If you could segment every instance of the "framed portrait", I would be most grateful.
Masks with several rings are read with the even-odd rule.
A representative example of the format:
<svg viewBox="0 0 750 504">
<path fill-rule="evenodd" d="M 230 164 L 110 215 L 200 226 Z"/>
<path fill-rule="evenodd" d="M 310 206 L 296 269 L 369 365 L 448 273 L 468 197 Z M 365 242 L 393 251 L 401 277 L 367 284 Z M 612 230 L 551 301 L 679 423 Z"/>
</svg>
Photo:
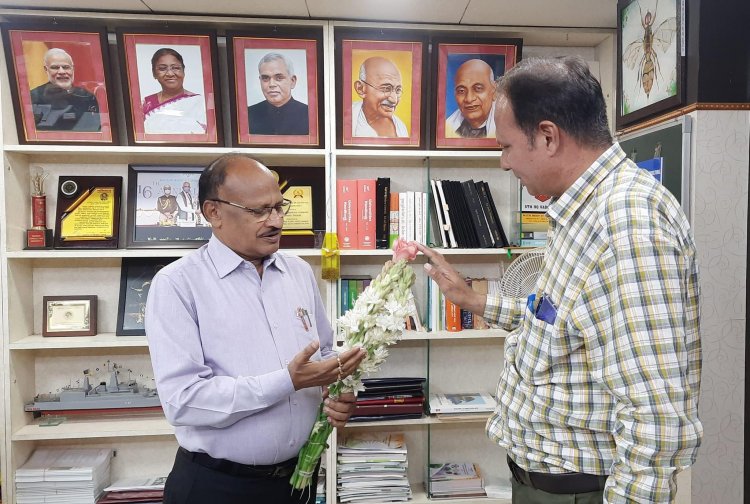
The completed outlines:
<svg viewBox="0 0 750 504">
<path fill-rule="evenodd" d="M 685 27 L 679 0 L 618 0 L 618 54 L 616 127 L 618 128 L 674 108 L 684 103 L 684 79 L 683 66 L 685 48 L 681 46 Z"/>
<path fill-rule="evenodd" d="M 522 39 L 482 39 L 460 40 L 453 38 L 436 38 L 432 40 L 433 54 L 433 93 L 431 113 L 432 123 L 432 147 L 436 149 L 499 149 L 495 136 L 494 111 L 495 103 L 495 87 L 498 79 L 521 59 Z"/>
<path fill-rule="evenodd" d="M 82 295 L 80 296 L 43 296 L 43 330 L 42 335 L 46 337 L 61 336 L 93 336 L 97 334 L 97 295 Z"/>
<path fill-rule="evenodd" d="M 126 242 L 127 248 L 145 248 L 152 247 L 175 248 L 195 248 L 206 242 L 211 237 L 211 226 L 202 215 L 198 199 L 198 182 L 204 166 L 177 166 L 129 165 L 128 176 Z"/>
<path fill-rule="evenodd" d="M 419 32 L 374 30 L 338 31 L 335 36 L 336 54 L 336 81 L 337 139 L 339 148 L 363 147 L 370 148 L 424 148 L 425 144 L 422 115 L 426 86 L 424 72 L 427 67 L 427 48 L 425 35 Z"/>
<path fill-rule="evenodd" d="M 280 248 L 320 248 L 325 234 L 326 221 L 325 167 L 280 166 L 268 167 L 278 182 L 280 191 L 283 197 L 291 201 L 291 206 L 284 219 Z"/>
<path fill-rule="evenodd" d="M 193 145 L 214 146 L 223 145 L 221 122 L 220 91 L 218 76 L 217 49 L 216 34 L 211 31 L 193 31 L 189 33 L 137 31 L 118 29 L 117 33 L 125 101 L 128 142 L 132 145 Z"/>
<path fill-rule="evenodd" d="M 259 27 L 251 33 L 229 32 L 227 36 L 228 60 L 229 64 L 232 131 L 232 141 L 234 146 L 278 146 L 303 148 L 322 147 L 324 141 L 323 124 L 324 103 L 322 33 L 322 27 L 298 28 Z"/>
<path fill-rule="evenodd" d="M 117 143 L 109 67 L 107 36 L 104 28 L 70 29 L 51 23 L 47 25 L 2 25 L 2 32 L 19 143 L 26 144 L 78 144 L 111 145 Z"/>
<path fill-rule="evenodd" d="M 155 274 L 162 268 L 177 258 L 152 258 L 123 258 L 121 269 L 120 286 L 116 332 L 117 336 L 140 336 L 145 335 L 145 314 L 146 302 L 150 284 Z"/>
</svg>

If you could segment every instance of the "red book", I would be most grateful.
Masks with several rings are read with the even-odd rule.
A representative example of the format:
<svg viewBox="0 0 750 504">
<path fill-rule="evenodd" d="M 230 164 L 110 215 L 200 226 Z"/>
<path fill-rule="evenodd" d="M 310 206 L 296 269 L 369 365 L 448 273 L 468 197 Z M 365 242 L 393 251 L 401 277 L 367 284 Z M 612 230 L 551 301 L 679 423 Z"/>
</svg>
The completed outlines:
<svg viewBox="0 0 750 504">
<path fill-rule="evenodd" d="M 364 405 L 364 406 L 357 404 L 353 413 L 352 416 L 383 415 L 411 414 L 422 413 L 423 411 L 423 404 L 404 404 L 382 405 Z"/>
<path fill-rule="evenodd" d="M 356 181 L 357 183 L 357 227 L 358 249 L 376 249 L 376 219 L 375 215 L 376 205 L 376 179 L 360 179 Z"/>
<path fill-rule="evenodd" d="M 337 180 L 337 233 L 340 249 L 356 249 L 358 245 L 357 232 L 357 220 L 355 216 L 357 211 L 357 180 Z"/>
<path fill-rule="evenodd" d="M 356 406 L 382 405 L 405 404 L 423 404 L 425 399 L 423 395 L 418 397 L 398 397 L 374 399 L 366 399 L 360 400 L 359 398 L 356 402 Z"/>
</svg>

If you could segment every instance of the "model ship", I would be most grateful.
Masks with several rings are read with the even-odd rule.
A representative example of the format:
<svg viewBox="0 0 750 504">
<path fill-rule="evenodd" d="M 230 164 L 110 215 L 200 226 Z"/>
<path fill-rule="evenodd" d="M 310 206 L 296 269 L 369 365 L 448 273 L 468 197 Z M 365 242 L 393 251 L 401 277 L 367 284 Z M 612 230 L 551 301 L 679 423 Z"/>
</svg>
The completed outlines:
<svg viewBox="0 0 750 504">
<path fill-rule="evenodd" d="M 34 413 L 35 418 L 44 415 L 122 413 L 129 413 L 149 411 L 162 411 L 157 390 L 140 386 L 134 379 L 123 383 L 118 380 L 117 366 L 113 365 L 109 372 L 109 380 L 92 387 L 90 383 L 88 370 L 84 371 L 83 383 L 81 387 L 66 386 L 57 394 L 40 394 L 35 397 L 33 402 L 25 404 L 25 411 Z"/>
</svg>

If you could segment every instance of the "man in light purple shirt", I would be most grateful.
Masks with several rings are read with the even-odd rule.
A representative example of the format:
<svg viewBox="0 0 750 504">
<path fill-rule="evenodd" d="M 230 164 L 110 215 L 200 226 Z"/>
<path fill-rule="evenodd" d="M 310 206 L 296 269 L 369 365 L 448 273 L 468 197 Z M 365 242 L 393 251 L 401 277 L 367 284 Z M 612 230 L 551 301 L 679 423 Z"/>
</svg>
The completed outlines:
<svg viewBox="0 0 750 504">
<path fill-rule="evenodd" d="M 309 435 L 321 400 L 325 397 L 325 411 L 334 426 L 343 426 L 354 409 L 354 394 L 345 394 L 334 400 L 320 389 L 353 372 L 364 356 L 364 349 L 354 349 L 336 356 L 333 346 L 333 334 L 311 267 L 299 258 L 278 253 L 284 215 L 290 202 L 284 199 L 272 174 L 265 166 L 246 156 L 231 154 L 217 159 L 204 170 L 199 181 L 199 200 L 203 214 L 212 226 L 213 235 L 208 244 L 159 271 L 151 283 L 146 310 L 146 330 L 159 395 L 168 421 L 174 425 L 180 448 L 165 487 L 164 504 L 300 503 L 314 500 L 315 482 L 309 492 L 292 492 L 289 482 L 299 450 Z"/>
</svg>

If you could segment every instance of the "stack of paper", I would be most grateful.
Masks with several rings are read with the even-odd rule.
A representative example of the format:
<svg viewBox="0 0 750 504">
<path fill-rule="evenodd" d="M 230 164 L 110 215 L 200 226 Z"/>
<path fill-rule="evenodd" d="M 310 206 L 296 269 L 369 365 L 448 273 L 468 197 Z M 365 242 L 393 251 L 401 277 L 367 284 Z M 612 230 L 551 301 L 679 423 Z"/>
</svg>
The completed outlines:
<svg viewBox="0 0 750 504">
<path fill-rule="evenodd" d="M 402 433 L 387 433 L 368 432 L 353 434 L 343 439 L 337 448 L 337 489 L 340 503 L 389 502 L 402 502 L 411 499 L 411 490 L 407 476 L 407 450 Z"/>
<path fill-rule="evenodd" d="M 96 504 L 123 504 L 127 503 L 150 504 L 160 504 L 163 499 L 164 486 L 167 478 L 166 476 L 158 476 L 156 477 L 151 477 L 131 478 L 119 480 L 113 484 L 104 489 L 106 493 Z"/>
<path fill-rule="evenodd" d="M 484 483 L 477 465 L 469 463 L 446 463 L 444 464 L 430 464 L 428 478 L 428 492 L 430 498 L 485 497 Z"/>
<path fill-rule="evenodd" d="M 111 449 L 51 448 L 40 448 L 35 451 L 27 462 L 15 472 L 16 504 L 94 504 L 103 490 L 110 482 L 110 469 Z"/>
</svg>

